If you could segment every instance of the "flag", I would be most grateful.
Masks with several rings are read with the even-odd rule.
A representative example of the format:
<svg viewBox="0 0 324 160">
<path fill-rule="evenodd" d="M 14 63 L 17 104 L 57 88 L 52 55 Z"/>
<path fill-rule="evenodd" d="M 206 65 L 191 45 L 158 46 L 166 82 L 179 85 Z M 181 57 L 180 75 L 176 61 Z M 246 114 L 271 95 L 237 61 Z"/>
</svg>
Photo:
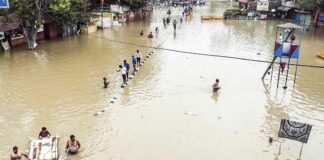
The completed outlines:
<svg viewBox="0 0 324 160">
<path fill-rule="evenodd" d="M 303 143 L 307 143 L 311 130 L 312 126 L 308 124 L 304 123 L 297 122 L 293 121 L 285 120 L 287 119 L 282 119 L 278 135 L 279 137 L 286 138 L 302 142 Z"/>
</svg>

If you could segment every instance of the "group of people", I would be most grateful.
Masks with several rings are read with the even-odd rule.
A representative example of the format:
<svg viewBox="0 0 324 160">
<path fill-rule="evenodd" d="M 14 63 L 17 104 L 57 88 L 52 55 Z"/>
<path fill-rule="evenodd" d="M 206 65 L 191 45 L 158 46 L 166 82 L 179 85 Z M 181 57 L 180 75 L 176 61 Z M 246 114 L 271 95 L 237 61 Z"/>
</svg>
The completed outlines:
<svg viewBox="0 0 324 160">
<path fill-rule="evenodd" d="M 152 32 L 150 32 L 147 37 L 149 38 L 153 38 L 154 37 Z M 142 30 L 141 29 L 140 36 L 143 36 L 144 35 L 144 31 Z M 158 30 L 158 28 L 156 28 L 156 33 Z"/>
<path fill-rule="evenodd" d="M 74 155 L 78 153 L 80 149 L 81 145 L 79 141 L 75 139 L 75 137 L 74 135 L 70 135 L 70 140 L 68 140 L 66 146 L 65 150 L 67 154 L 72 155 Z M 13 153 L 10 154 L 10 160 L 21 160 L 23 155 L 25 157 L 28 159 L 28 155 L 25 153 L 19 152 L 17 146 L 14 146 L 13 149 Z M 38 136 L 38 137 L 40 140 L 48 138 L 52 137 L 51 136 L 50 132 L 48 131 L 46 127 L 42 127 L 42 128 Z"/>
<path fill-rule="evenodd" d="M 119 65 L 119 70 L 117 71 L 121 72 L 122 77 L 123 81 L 123 84 L 127 84 L 128 80 L 129 80 L 129 76 L 130 66 L 128 62 L 126 61 L 128 60 L 124 60 L 123 63 L 123 65 Z M 137 70 L 136 66 L 140 66 L 141 65 L 141 61 L 142 55 L 138 49 L 134 55 L 132 55 L 131 59 L 133 67 L 133 73 L 134 75 L 136 70 L 137 72 Z"/>
<path fill-rule="evenodd" d="M 116 71 L 121 72 L 122 77 L 123 81 L 123 84 L 127 84 L 127 83 L 129 79 L 130 64 L 126 61 L 128 60 L 124 60 L 122 65 L 119 65 L 119 70 Z M 131 58 L 133 69 L 133 74 L 137 70 L 136 67 L 141 65 L 141 61 L 142 55 L 138 49 L 135 54 L 133 54 Z M 110 81 L 108 81 L 106 77 L 103 77 L 103 88 L 108 88 Z"/>
</svg>

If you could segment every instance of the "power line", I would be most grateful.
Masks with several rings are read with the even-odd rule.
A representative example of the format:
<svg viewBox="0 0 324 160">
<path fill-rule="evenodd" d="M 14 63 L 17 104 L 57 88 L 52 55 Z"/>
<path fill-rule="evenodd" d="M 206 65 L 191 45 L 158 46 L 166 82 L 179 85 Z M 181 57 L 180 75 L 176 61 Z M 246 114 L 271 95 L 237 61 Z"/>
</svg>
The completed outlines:
<svg viewBox="0 0 324 160">
<path fill-rule="evenodd" d="M 217 57 L 222 58 L 233 59 L 247 61 L 263 63 L 271 63 L 271 61 L 265 60 L 260 60 L 247 58 L 231 56 L 219 55 L 194 52 L 184 51 L 173 49 L 171 49 L 167 48 L 150 46 L 139 44 L 128 42 L 117 40 L 112 39 L 99 36 L 95 35 L 92 36 L 102 39 L 109 40 L 109 41 L 118 43 L 130 45 L 146 48 L 150 48 L 175 52 L 186 54 L 198 55 L 203 56 Z M 324 66 L 313 65 L 303 64 L 289 64 L 295 66 L 296 66 L 314 68 L 319 68 L 324 69 Z M 278 64 L 280 64 L 281 63 L 275 62 L 273 63 Z"/>
</svg>

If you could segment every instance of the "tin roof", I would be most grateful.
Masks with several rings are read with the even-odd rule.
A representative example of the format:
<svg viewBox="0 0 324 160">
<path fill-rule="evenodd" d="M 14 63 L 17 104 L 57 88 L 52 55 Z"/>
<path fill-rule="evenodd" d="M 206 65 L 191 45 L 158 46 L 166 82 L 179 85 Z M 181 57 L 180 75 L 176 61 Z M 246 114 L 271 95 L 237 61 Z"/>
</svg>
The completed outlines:
<svg viewBox="0 0 324 160">
<path fill-rule="evenodd" d="M 298 25 L 291 23 L 283 23 L 285 24 L 281 24 L 277 25 L 277 27 L 284 28 L 289 28 L 298 29 L 302 29 L 302 27 Z"/>
</svg>

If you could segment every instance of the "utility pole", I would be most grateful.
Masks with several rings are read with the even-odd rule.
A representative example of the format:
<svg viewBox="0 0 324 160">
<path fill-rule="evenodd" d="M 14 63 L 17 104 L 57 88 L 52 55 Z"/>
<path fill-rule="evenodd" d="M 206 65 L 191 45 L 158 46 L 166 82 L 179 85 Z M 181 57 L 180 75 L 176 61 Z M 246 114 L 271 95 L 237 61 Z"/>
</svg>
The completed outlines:
<svg viewBox="0 0 324 160">
<path fill-rule="evenodd" d="M 104 29 L 103 26 L 103 8 L 104 0 L 101 0 L 101 28 Z"/>
</svg>

